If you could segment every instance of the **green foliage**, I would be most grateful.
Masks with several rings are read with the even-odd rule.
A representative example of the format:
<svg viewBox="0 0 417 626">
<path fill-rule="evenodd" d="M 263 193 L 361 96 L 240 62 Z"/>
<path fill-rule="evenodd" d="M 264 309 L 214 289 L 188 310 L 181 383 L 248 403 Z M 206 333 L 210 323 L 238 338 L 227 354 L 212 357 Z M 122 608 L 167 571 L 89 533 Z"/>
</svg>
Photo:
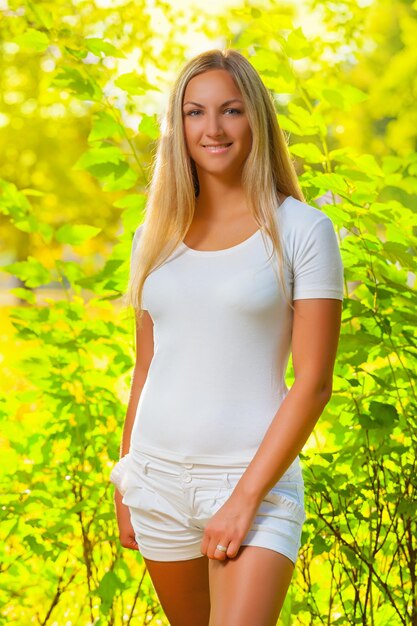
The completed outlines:
<svg viewBox="0 0 417 626">
<path fill-rule="evenodd" d="M 4 115 L 16 123 L 0 129 L 6 156 L 0 163 L 0 226 L 17 254 L 1 269 L 17 280 L 10 292 L 19 300 L 8 316 L 14 330 L 0 407 L 4 441 L 2 484 L 2 623 L 144 624 L 162 614 L 140 556 L 119 547 L 109 474 L 118 453 L 133 360 L 133 320 L 120 312 L 120 300 L 125 288 L 132 233 L 142 218 L 146 199 L 147 169 L 159 128 L 152 98 L 163 91 L 146 76 L 145 67 L 174 71 L 188 55 L 184 43 L 189 27 L 246 53 L 267 85 L 276 96 L 279 123 L 286 132 L 304 191 L 311 204 L 317 199 L 336 227 L 345 268 L 343 319 L 332 397 L 303 455 L 307 515 L 298 565 L 280 620 L 281 624 L 374 624 L 379 626 L 416 623 L 416 476 L 416 295 L 415 284 L 417 155 L 412 149 L 417 125 L 404 120 L 408 99 L 383 97 L 394 85 L 396 93 L 407 93 L 407 71 L 400 73 L 401 62 L 408 69 L 416 62 L 411 50 L 417 28 L 415 15 L 407 3 L 363 8 L 353 3 L 322 3 L 325 34 L 306 36 L 287 11 L 272 3 L 230 10 L 196 26 L 198 18 L 161 4 L 167 28 L 155 52 L 150 10 L 140 4 L 104 9 L 84 1 L 70 8 L 61 4 L 25 2 L 25 15 L 7 17 L 2 24 Z M 386 46 L 366 46 L 365 25 L 368 42 L 379 38 L 377 26 L 393 9 L 402 18 L 392 33 Z M 124 229 L 99 269 L 91 263 L 92 253 L 103 248 L 113 224 Z M 28 105 L 12 111 L 14 84 L 26 84 Z M 140 63 L 123 64 L 137 48 L 143 52 Z M 65 120 L 55 117 L 58 104 L 65 108 Z M 376 102 L 382 111 L 373 118 Z"/>
</svg>

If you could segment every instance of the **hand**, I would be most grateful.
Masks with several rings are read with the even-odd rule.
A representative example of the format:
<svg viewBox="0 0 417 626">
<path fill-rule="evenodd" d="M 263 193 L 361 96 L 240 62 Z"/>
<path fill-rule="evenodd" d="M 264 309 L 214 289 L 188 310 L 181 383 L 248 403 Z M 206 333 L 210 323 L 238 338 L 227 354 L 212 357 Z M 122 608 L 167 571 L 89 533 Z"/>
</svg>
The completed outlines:
<svg viewBox="0 0 417 626">
<path fill-rule="evenodd" d="M 214 515 L 205 526 L 203 538 L 201 546 L 201 553 L 212 559 L 223 560 L 227 558 L 234 558 L 238 551 L 242 542 L 250 528 L 258 508 L 258 504 L 254 502 L 247 503 L 238 493 L 234 492 L 225 503 Z M 216 548 L 217 544 L 227 547 L 227 552 L 220 551 Z"/>
<path fill-rule="evenodd" d="M 122 547 L 138 551 L 139 549 L 138 545 L 135 538 L 135 534 L 131 523 L 119 529 L 119 537 Z"/>
<path fill-rule="evenodd" d="M 129 508 L 122 503 L 122 496 L 118 490 L 115 490 L 115 494 L 114 498 L 116 509 L 116 514 L 119 531 L 119 537 L 122 547 L 134 550 L 139 550 L 139 548 L 135 538 L 135 533 L 131 521 Z"/>
</svg>

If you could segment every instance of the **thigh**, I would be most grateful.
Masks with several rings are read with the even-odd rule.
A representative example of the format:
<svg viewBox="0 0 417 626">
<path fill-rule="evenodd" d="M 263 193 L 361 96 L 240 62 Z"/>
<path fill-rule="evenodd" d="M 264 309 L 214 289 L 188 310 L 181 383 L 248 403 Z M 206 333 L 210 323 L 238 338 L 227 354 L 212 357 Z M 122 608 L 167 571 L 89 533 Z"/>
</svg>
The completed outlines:
<svg viewBox="0 0 417 626">
<path fill-rule="evenodd" d="M 211 602 L 211 609 L 209 626 L 254 626 L 275 626 L 280 614 L 283 603 L 290 584 L 294 569 L 294 563 L 286 556 L 276 551 L 262 547 L 245 545 L 241 546 L 235 558 L 222 561 L 214 559 L 209 559 L 209 582 Z"/>
<path fill-rule="evenodd" d="M 208 571 L 208 557 L 203 557 L 179 561 L 157 561 L 144 558 L 147 568 L 160 603 L 171 626 L 209 626 L 210 602 Z"/>
</svg>

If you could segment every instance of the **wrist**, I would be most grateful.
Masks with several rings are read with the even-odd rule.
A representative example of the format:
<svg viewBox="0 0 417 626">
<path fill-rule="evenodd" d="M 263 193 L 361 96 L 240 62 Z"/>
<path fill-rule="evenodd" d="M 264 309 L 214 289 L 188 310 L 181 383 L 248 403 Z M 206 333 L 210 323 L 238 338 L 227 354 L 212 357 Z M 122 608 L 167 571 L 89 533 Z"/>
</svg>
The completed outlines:
<svg viewBox="0 0 417 626">
<path fill-rule="evenodd" d="M 242 478 L 237 484 L 233 491 L 233 495 L 239 498 L 239 500 L 244 501 L 246 506 L 250 507 L 256 510 L 259 506 L 263 499 L 263 495 L 260 490 L 260 489 L 246 482 L 245 483 Z"/>
</svg>

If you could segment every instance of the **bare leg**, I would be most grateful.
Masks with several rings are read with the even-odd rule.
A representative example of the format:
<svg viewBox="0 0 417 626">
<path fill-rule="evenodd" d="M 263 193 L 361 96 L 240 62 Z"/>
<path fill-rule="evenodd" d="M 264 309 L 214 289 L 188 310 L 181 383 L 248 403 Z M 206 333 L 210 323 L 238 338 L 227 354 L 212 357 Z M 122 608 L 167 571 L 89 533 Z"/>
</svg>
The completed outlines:
<svg viewBox="0 0 417 626">
<path fill-rule="evenodd" d="M 277 621 L 294 572 L 294 565 L 289 558 L 277 552 L 267 548 L 252 546 L 241 546 L 236 558 L 223 560 L 209 559 L 209 580 L 211 600 L 211 610 L 209 626 L 276 626 Z"/>
<path fill-rule="evenodd" d="M 210 600 L 208 570 L 208 557 L 203 555 L 202 557 L 188 560 L 167 562 L 157 561 L 144 558 L 147 568 L 160 603 L 171 626 L 209 626 Z"/>
</svg>

